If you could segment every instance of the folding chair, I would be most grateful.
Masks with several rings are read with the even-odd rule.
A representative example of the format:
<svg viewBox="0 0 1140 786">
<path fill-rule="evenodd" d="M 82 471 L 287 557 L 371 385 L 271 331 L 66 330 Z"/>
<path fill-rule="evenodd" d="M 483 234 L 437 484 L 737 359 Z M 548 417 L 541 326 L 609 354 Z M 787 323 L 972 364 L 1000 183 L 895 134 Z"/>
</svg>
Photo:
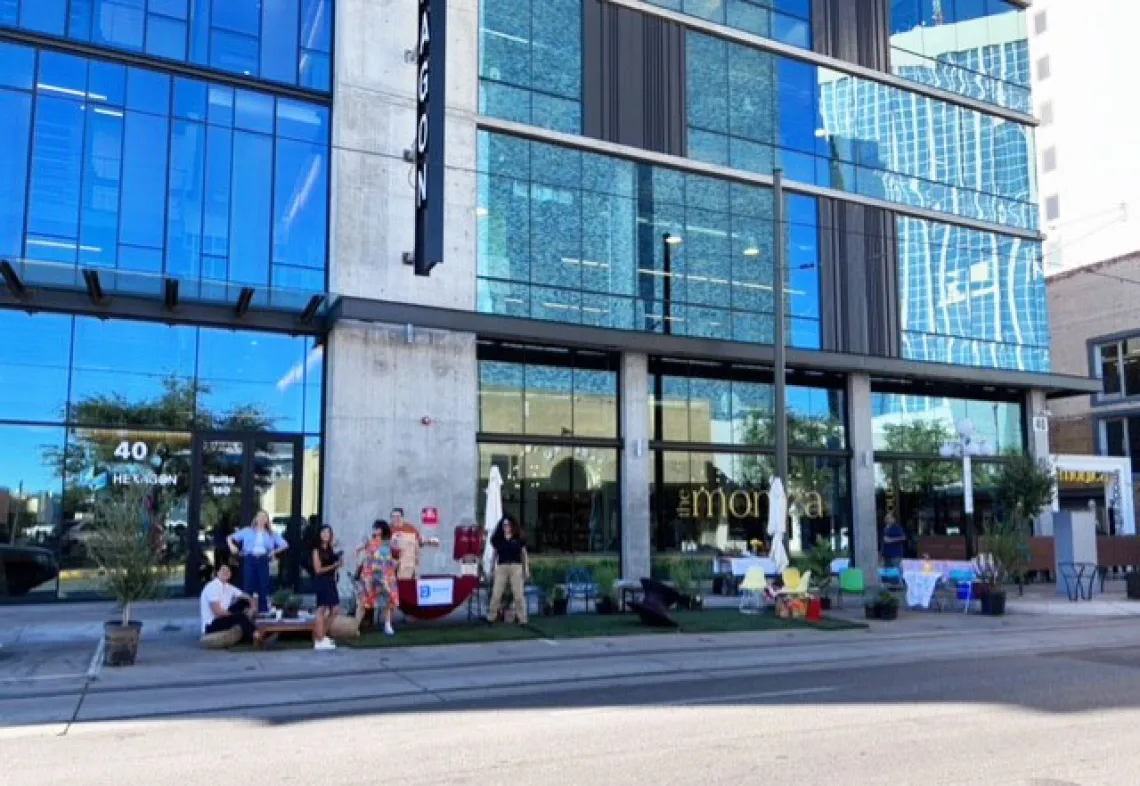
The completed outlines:
<svg viewBox="0 0 1140 786">
<path fill-rule="evenodd" d="M 740 595 L 739 612 L 746 614 L 755 614 L 760 612 L 763 604 L 764 595 L 768 588 L 767 580 L 762 568 L 753 567 L 748 569 L 739 589 Z"/>
</svg>

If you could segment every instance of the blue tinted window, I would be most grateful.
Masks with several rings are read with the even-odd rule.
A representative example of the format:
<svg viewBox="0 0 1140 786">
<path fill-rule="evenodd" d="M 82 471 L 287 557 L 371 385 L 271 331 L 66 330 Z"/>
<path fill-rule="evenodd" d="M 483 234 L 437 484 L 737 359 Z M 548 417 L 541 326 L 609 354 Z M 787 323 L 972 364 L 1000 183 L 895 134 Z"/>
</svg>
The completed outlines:
<svg viewBox="0 0 1140 786">
<path fill-rule="evenodd" d="M 124 107 L 126 97 L 126 69 L 118 65 L 97 61 L 91 61 L 89 67 L 89 80 L 88 97 L 94 102 L 98 102 L 117 107 Z"/>
<path fill-rule="evenodd" d="M 262 78 L 273 81 L 290 83 L 296 80 L 298 64 L 299 0 L 263 0 L 262 15 L 262 36 L 260 74 Z"/>
<path fill-rule="evenodd" d="M 329 92 L 333 0 L 0 0 L 0 24 L 6 25 L 178 61 L 189 62 L 278 83 L 298 85 L 322 92 Z"/>
<path fill-rule="evenodd" d="M 0 157 L 0 188 L 9 197 L 0 201 L 0 254 L 53 262 L 292 288 L 324 289 L 327 251 L 329 108 L 244 90 L 235 97 L 233 89 L 121 66 L 46 52 L 41 59 L 35 102 L 30 92 L 0 87 L 0 144 L 7 155 Z M 0 48 L 17 65 L 9 71 L 26 84 L 27 59 L 18 48 Z M 143 287 L 148 284 L 138 277 L 108 278 L 111 286 Z"/>
<path fill-rule="evenodd" d="M 263 286 L 269 283 L 269 267 L 272 185 L 272 137 L 239 131 L 234 133 L 233 144 L 234 167 L 232 185 L 230 224 L 230 281 Z"/>
<path fill-rule="evenodd" d="M 210 329 L 201 329 L 197 376 L 204 389 L 199 399 L 199 406 L 219 417 L 233 419 L 237 416 L 255 418 L 263 430 L 299 431 L 304 427 L 306 340 L 284 336 Z"/>
<path fill-rule="evenodd" d="M 72 250 L 77 236 L 79 204 L 80 180 L 83 157 L 84 122 L 85 116 L 83 102 L 41 94 L 37 101 L 30 175 L 31 179 L 28 210 L 28 231 L 35 234 L 72 241 Z M 39 256 L 32 247 L 29 240 L 28 257 Z M 44 248 L 40 239 L 35 245 Z"/>
<path fill-rule="evenodd" d="M 22 92 L 0 89 L 0 114 L 5 120 L 0 126 L 0 148 L 5 152 L 0 158 L 0 194 L 6 195 L 0 201 L 0 256 L 11 257 L 22 257 L 22 239 L 24 220 L 24 199 L 27 174 L 32 105 L 31 95 Z"/>
<path fill-rule="evenodd" d="M 270 96 L 263 94 L 240 90 L 236 90 L 235 104 L 234 127 L 241 129 L 266 133 L 272 133 L 274 128 L 274 99 Z"/>
<path fill-rule="evenodd" d="M 87 117 L 80 242 L 80 263 L 87 266 L 114 267 L 117 259 L 122 162 L 124 114 L 121 110 L 94 106 Z"/>
<path fill-rule="evenodd" d="M 792 179 L 890 201 L 1028 229 L 1037 227 L 1038 214 L 1033 176 L 1032 128 L 873 81 L 827 70 L 690 31 L 686 38 L 688 156 L 707 162 L 767 174 L 779 163 Z"/>
<path fill-rule="evenodd" d="M 0 43 L 0 86 L 6 86 L 31 90 L 34 84 L 35 60 L 35 52 L 30 48 L 8 44 Z"/>
<path fill-rule="evenodd" d="M 200 274 L 201 232 L 203 211 L 206 135 L 206 127 L 199 123 L 175 121 L 172 131 L 169 179 L 169 202 L 166 243 L 166 270 L 171 275 L 186 278 L 197 278 Z"/>
<path fill-rule="evenodd" d="M 131 67 L 128 71 L 127 88 L 127 104 L 129 108 L 155 114 L 169 114 L 170 77 L 151 71 Z"/>
<path fill-rule="evenodd" d="M 12 383 L 0 385 L 0 419 L 56 422 L 62 419 L 67 395 L 71 331 L 71 317 L 41 315 L 35 317 L 13 310 L 0 310 L 0 336 L 5 337 L 0 347 L 0 377 Z"/>
<path fill-rule="evenodd" d="M 279 138 L 276 149 L 276 160 L 274 206 L 274 263 L 323 270 L 325 266 L 325 245 L 323 238 L 327 209 L 327 147 Z"/>
<path fill-rule="evenodd" d="M 249 76 L 256 74 L 258 67 L 258 43 L 255 37 L 235 34 L 227 31 L 215 29 L 211 36 L 211 54 L 210 65 L 223 70 Z"/>
<path fill-rule="evenodd" d="M 488 0 L 480 5 L 480 111 L 486 114 L 562 131 L 577 132 L 581 131 L 581 39 L 582 11 L 581 0 Z"/>
<path fill-rule="evenodd" d="M 19 23 L 21 27 L 31 30 L 60 36 L 64 35 L 67 9 L 67 0 L 22 0 L 20 7 Z"/>
<path fill-rule="evenodd" d="M 167 165 L 168 119 L 141 113 L 129 112 L 127 116 L 124 132 L 122 185 L 120 215 L 120 241 L 127 245 L 161 249 L 163 244 L 163 219 L 165 208 L 165 176 Z"/>
<path fill-rule="evenodd" d="M 132 50 L 142 50 L 145 26 L 145 0 L 93 0 L 93 19 L 92 42 Z M 29 0 L 24 0 L 25 6 Z"/>
<path fill-rule="evenodd" d="M 1039 243 L 899 216 L 897 234 L 900 312 L 904 356 L 914 360 L 1046 372 L 1049 368 L 1049 330 L 1046 309 L 1045 281 Z"/>
<path fill-rule="evenodd" d="M 484 133 L 478 138 L 478 307 L 481 311 L 607 327 L 765 343 L 772 342 L 772 203 L 770 190 Z M 787 237 L 789 265 L 797 269 L 787 282 L 793 346 L 819 348 L 818 218 L 814 199 L 789 199 Z M 665 282 L 672 284 L 666 298 Z"/>
<path fill-rule="evenodd" d="M 176 117 L 190 120 L 205 121 L 206 115 L 207 87 L 205 83 L 181 78 L 174 78 L 174 99 L 173 110 Z"/>
<path fill-rule="evenodd" d="M 215 27 L 221 28 L 250 35 L 257 35 L 259 27 L 259 10 L 262 0 L 226 0 L 214 4 L 212 21 Z"/>
<path fill-rule="evenodd" d="M 158 15 L 150 15 L 147 22 L 146 45 L 146 51 L 150 54 L 177 60 L 186 60 L 186 37 L 187 33 L 186 24 L 181 21 Z"/>
</svg>

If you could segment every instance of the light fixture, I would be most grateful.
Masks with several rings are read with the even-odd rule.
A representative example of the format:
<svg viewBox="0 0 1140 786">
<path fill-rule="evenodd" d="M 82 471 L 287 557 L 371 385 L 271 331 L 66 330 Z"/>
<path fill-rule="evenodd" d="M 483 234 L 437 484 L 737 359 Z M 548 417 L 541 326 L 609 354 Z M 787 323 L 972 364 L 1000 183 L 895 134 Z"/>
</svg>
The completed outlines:
<svg viewBox="0 0 1140 786">
<path fill-rule="evenodd" d="M 760 252 L 759 248 L 753 246 L 743 249 L 743 255 L 747 257 L 752 257 L 759 256 Z"/>
<path fill-rule="evenodd" d="M 678 245 L 682 243 L 682 237 L 675 235 L 667 235 L 665 238 L 665 243 L 672 245 Z"/>
</svg>

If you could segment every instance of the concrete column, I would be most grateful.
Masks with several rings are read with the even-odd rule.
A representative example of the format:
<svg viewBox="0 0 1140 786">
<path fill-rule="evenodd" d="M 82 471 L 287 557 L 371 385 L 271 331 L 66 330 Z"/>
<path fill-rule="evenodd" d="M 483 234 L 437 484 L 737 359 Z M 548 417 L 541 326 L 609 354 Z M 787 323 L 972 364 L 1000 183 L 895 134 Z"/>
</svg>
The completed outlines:
<svg viewBox="0 0 1140 786">
<path fill-rule="evenodd" d="M 1045 393 L 1040 390 L 1031 390 L 1026 392 L 1024 401 L 1025 423 L 1029 455 L 1038 461 L 1049 461 L 1051 456 L 1047 403 Z M 1050 509 L 1040 515 L 1034 525 L 1034 535 L 1051 537 L 1053 533 L 1053 515 Z"/>
<path fill-rule="evenodd" d="M 622 356 L 620 373 L 621 385 L 621 415 L 623 444 L 621 472 L 622 518 L 622 579 L 636 580 L 650 575 L 651 540 L 650 533 L 650 496 L 649 489 L 652 477 L 652 462 L 648 444 L 652 432 L 649 414 L 649 381 L 647 356 L 628 353 Z"/>
<path fill-rule="evenodd" d="M 477 0 L 452 0 L 448 4 L 445 178 L 445 258 L 429 277 L 417 277 L 401 257 L 414 249 L 414 165 L 404 160 L 404 152 L 415 148 L 417 67 L 404 56 L 417 46 L 418 16 L 417 3 L 367 0 L 338 0 L 336 18 L 335 106 L 332 121 L 333 145 L 331 179 L 333 210 L 330 232 L 330 288 L 337 294 L 466 310 L 475 309 L 476 269 L 476 130 L 474 118 L 478 111 Z"/>
<path fill-rule="evenodd" d="M 848 436 L 852 453 L 850 490 L 852 506 L 852 536 L 851 553 L 853 565 L 862 568 L 869 587 L 879 584 L 878 573 L 879 553 L 875 490 L 873 431 L 870 376 L 853 374 L 847 379 L 847 409 Z"/>
<path fill-rule="evenodd" d="M 324 521 L 330 524 L 350 554 L 362 542 L 375 518 L 386 517 L 393 506 L 403 507 L 409 520 L 418 525 L 422 507 L 437 507 L 440 515 L 439 531 L 421 530 L 425 537 L 438 536 L 442 542 L 439 549 L 425 548 L 420 559 L 422 573 L 452 573 L 457 565 L 452 560 L 453 528 L 465 518 L 475 519 L 478 479 L 476 436 L 477 422 L 477 369 L 475 336 L 468 334 L 413 329 L 410 342 L 407 327 L 341 322 L 331 333 L 327 350 L 326 436 L 324 446 Z"/>
</svg>

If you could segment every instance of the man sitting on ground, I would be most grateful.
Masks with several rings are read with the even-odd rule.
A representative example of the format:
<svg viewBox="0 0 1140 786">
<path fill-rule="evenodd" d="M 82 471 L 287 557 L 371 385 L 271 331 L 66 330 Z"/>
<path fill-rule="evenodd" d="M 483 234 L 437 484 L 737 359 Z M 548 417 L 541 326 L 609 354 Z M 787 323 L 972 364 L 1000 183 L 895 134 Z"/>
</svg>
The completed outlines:
<svg viewBox="0 0 1140 786">
<path fill-rule="evenodd" d="M 216 577 L 205 586 L 200 596 L 200 610 L 202 634 L 206 635 L 226 631 L 236 627 L 241 630 L 240 643 L 254 643 L 256 629 L 253 620 L 255 609 L 252 599 L 230 583 L 231 571 L 229 565 L 223 564 L 217 570 Z"/>
</svg>

